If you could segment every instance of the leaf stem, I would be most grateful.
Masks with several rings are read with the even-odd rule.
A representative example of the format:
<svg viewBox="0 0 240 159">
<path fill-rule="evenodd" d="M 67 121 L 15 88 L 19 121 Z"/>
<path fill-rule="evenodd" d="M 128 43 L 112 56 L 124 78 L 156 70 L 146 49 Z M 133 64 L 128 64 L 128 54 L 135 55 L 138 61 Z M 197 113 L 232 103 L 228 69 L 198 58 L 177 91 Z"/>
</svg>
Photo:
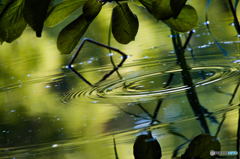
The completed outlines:
<svg viewBox="0 0 240 159">
<path fill-rule="evenodd" d="M 108 46 L 112 45 L 111 44 L 111 35 L 112 21 L 111 22 L 112 18 L 112 15 L 111 17 L 109 26 L 108 37 Z M 112 56 L 110 56 L 110 60 L 112 64 L 114 69 L 116 68 L 116 64 L 115 66 Z M 118 71 L 117 69 L 116 72 L 120 79 L 122 79 L 122 77 Z M 111 49 L 109 49 L 109 53 L 111 54 Z"/>
<path fill-rule="evenodd" d="M 232 1 L 233 0 L 228 0 L 229 5 L 234 18 L 234 25 L 238 33 L 239 36 L 240 34 L 240 27 L 239 22 L 237 17 L 236 12 L 233 6 Z"/>
</svg>

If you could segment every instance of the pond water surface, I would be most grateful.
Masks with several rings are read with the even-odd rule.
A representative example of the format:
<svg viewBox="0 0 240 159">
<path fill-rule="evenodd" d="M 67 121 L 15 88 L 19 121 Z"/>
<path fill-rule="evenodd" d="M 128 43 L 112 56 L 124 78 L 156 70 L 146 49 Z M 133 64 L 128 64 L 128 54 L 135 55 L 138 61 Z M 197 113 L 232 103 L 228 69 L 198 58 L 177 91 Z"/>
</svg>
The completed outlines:
<svg viewBox="0 0 240 159">
<path fill-rule="evenodd" d="M 173 47 L 170 29 L 163 22 L 158 22 L 143 8 L 131 3 L 130 7 L 140 20 L 139 32 L 134 41 L 127 45 L 118 44 L 111 36 L 111 46 L 118 48 L 129 56 L 119 71 L 120 76 L 115 72 L 103 82 L 98 83 L 101 78 L 113 68 L 110 59 L 111 55 L 117 65 L 121 61 L 121 57 L 118 53 L 109 54 L 108 49 L 99 47 L 90 43 L 86 43 L 72 66 L 76 71 L 93 84 L 99 83 L 94 88 L 89 86 L 67 67 L 74 53 L 70 55 L 61 55 L 57 49 L 56 44 L 57 36 L 61 29 L 79 15 L 82 11 L 77 11 L 62 23 L 53 28 L 44 28 L 43 37 L 38 39 L 30 27 L 25 30 L 22 36 L 11 44 L 4 43 L 0 48 L 0 158 L 24 159 L 28 158 L 51 159 L 73 159 L 77 158 L 86 159 L 100 158 L 109 159 L 114 159 L 116 151 L 119 159 L 133 159 L 133 145 L 137 136 L 151 130 L 153 136 L 161 145 L 163 159 L 171 158 L 176 148 L 187 141 L 192 139 L 196 136 L 205 132 L 189 103 L 186 91 L 190 88 L 183 84 L 181 69 L 176 63 L 176 57 Z M 233 19 L 227 2 L 212 1 L 208 11 L 209 23 L 212 35 L 210 35 L 205 24 L 205 9 L 207 1 L 198 0 L 188 2 L 197 9 L 199 16 L 199 27 L 195 31 L 190 42 L 191 47 L 185 53 L 188 66 L 192 68 L 190 72 L 197 96 L 200 103 L 212 115 L 204 115 L 211 135 L 215 136 L 224 114 L 226 117 L 217 136 L 220 143 L 222 151 L 237 151 L 237 129 L 239 129 L 239 117 L 240 91 L 237 87 L 239 83 L 240 68 L 239 39 L 232 23 Z M 99 15 L 92 24 L 84 36 L 105 44 L 108 40 L 108 31 L 113 4 L 106 4 Z M 151 125 L 153 115 L 160 101 L 161 103 L 155 122 Z M 212 34 L 218 41 L 222 48 L 227 51 L 228 55 L 224 54 L 214 42 Z M 181 156 L 188 146 L 188 142 L 179 151 L 177 156 Z M 172 80 L 167 87 L 168 79 L 172 74 Z M 185 35 L 181 34 L 182 41 L 185 42 Z M 237 156 L 228 156 L 235 159 Z M 194 55 L 192 57 L 191 48 Z"/>
</svg>

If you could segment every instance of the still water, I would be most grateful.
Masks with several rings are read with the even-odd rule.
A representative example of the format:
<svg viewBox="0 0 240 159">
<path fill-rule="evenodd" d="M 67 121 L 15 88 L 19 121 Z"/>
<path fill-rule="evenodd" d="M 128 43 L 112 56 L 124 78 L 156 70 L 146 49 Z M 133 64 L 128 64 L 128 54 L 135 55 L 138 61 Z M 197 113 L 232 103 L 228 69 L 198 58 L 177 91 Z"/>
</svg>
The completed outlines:
<svg viewBox="0 0 240 159">
<path fill-rule="evenodd" d="M 77 75 L 70 70 L 67 66 L 73 55 L 61 55 L 57 49 L 56 44 L 57 36 L 61 29 L 80 14 L 81 10 L 77 11 L 62 23 L 53 28 L 44 28 L 43 37 L 37 39 L 31 28 L 27 28 L 19 39 L 10 44 L 4 43 L 0 48 L 0 158 L 23 159 L 27 158 L 62 159 L 91 159 L 95 158 L 114 159 L 116 151 L 119 159 L 133 159 L 133 145 L 137 136 L 151 130 L 153 136 L 161 145 L 163 159 L 171 158 L 176 148 L 187 141 L 204 132 L 199 120 L 194 114 L 185 92 L 189 87 L 183 84 L 181 69 L 176 63 L 176 56 L 174 52 L 170 30 L 164 23 L 158 22 L 143 8 L 132 3 L 130 6 L 134 13 L 138 16 L 140 25 L 136 40 L 127 45 L 118 44 L 111 36 L 111 46 L 118 48 L 129 56 L 119 71 L 120 77 L 116 72 L 100 84 L 98 81 L 113 68 L 110 59 L 110 55 L 107 48 L 101 48 L 93 44 L 86 43 L 74 63 L 73 68 L 93 84 L 98 83 L 97 87 L 92 88 L 81 80 Z M 185 53 L 187 64 L 192 68 L 190 72 L 197 96 L 200 103 L 211 115 L 205 115 L 210 134 L 215 135 L 224 115 L 226 116 L 217 136 L 221 145 L 221 151 L 236 151 L 237 141 L 237 130 L 239 126 L 239 88 L 236 89 L 239 82 L 240 67 L 239 42 L 236 30 L 232 24 L 233 19 L 227 2 L 212 1 L 208 13 L 211 32 L 228 55 L 224 54 L 214 42 L 205 25 L 205 9 L 207 1 L 188 1 L 196 9 L 199 15 L 199 27 L 195 31 L 190 42 L 191 47 Z M 100 14 L 91 25 L 84 37 L 106 44 L 108 40 L 108 31 L 113 4 L 106 4 Z M 160 100 L 161 105 L 154 123 L 150 126 L 151 120 Z M 116 53 L 112 54 L 114 61 L 117 65 L 121 60 L 121 56 Z M 187 142 L 178 152 L 178 156 L 184 153 L 188 146 Z M 165 87 L 171 74 L 173 77 L 171 83 Z M 182 33 L 182 41 L 185 42 L 185 35 Z M 237 156 L 228 156 L 235 159 Z M 190 54 L 192 49 L 194 57 Z"/>
</svg>

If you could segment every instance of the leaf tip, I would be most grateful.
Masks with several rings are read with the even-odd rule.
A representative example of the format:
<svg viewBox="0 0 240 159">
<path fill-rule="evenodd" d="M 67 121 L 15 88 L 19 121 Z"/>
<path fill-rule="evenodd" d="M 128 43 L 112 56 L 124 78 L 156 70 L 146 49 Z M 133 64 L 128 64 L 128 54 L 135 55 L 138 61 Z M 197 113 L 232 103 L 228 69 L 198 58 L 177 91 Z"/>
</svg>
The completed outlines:
<svg viewBox="0 0 240 159">
<path fill-rule="evenodd" d="M 36 32 L 36 37 L 41 37 L 41 31 L 40 33 Z"/>
</svg>

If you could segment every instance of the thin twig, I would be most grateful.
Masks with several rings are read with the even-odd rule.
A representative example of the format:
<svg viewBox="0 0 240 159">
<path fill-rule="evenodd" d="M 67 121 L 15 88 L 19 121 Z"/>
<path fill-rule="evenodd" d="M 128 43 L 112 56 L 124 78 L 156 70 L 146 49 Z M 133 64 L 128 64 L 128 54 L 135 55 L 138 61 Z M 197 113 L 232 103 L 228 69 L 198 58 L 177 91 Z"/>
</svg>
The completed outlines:
<svg viewBox="0 0 240 159">
<path fill-rule="evenodd" d="M 220 124 L 219 123 L 218 129 L 215 135 L 216 137 L 220 131 L 222 125 L 226 117 L 226 113 L 224 113 L 223 116 L 223 118 Z"/>
<path fill-rule="evenodd" d="M 210 30 L 209 24 L 208 17 L 207 13 L 209 5 L 210 5 L 210 1 L 212 0 L 208 0 L 206 8 L 205 13 L 206 24 L 208 31 L 212 37 L 215 43 L 218 47 L 224 54 L 226 57 L 228 54 L 228 52 L 221 47 L 221 46 L 212 34 Z"/>
<path fill-rule="evenodd" d="M 82 75 L 72 68 L 72 64 L 75 60 L 79 53 L 86 41 L 90 42 L 99 46 L 102 47 L 113 50 L 122 55 L 123 59 L 122 60 L 118 65 L 118 66 L 114 68 L 108 73 L 103 76 L 103 77 L 98 83 L 103 81 L 107 79 L 112 73 L 116 71 L 120 68 L 127 58 L 127 55 L 121 51 L 117 49 L 101 43 L 95 41 L 87 38 L 84 38 L 80 45 L 79 46 L 76 52 L 71 60 L 68 65 L 68 69 L 69 68 L 76 74 L 85 82 L 92 87 L 94 87 L 90 82 L 85 79 Z"/>
<path fill-rule="evenodd" d="M 187 45 L 188 45 L 193 34 L 193 30 L 191 30 L 187 39 L 183 47 L 184 52 L 185 51 L 187 47 Z"/>
<path fill-rule="evenodd" d="M 236 12 L 234 8 L 231 0 L 228 0 L 230 8 L 234 18 L 234 24 L 236 29 L 238 33 L 239 35 L 240 33 L 240 27 L 239 22 L 237 17 Z"/>
<path fill-rule="evenodd" d="M 195 60 L 194 53 L 193 53 L 193 50 L 190 44 L 189 44 L 190 38 L 192 37 L 193 34 L 193 30 L 191 30 L 189 36 L 187 37 L 187 35 L 185 34 L 185 38 L 187 39 L 183 48 L 185 48 L 184 51 L 186 51 L 187 45 L 190 48 L 190 52 L 193 59 L 193 60 L 195 63 L 196 59 Z M 189 39 L 189 40 L 188 40 Z M 187 41 L 188 41 L 188 42 Z M 186 45 L 186 46 L 185 46 Z"/>
<path fill-rule="evenodd" d="M 108 35 L 108 46 L 111 46 L 111 33 L 112 21 L 110 20 L 109 28 Z M 110 55 L 110 59 L 110 60 L 112 64 L 114 69 L 116 68 L 116 64 L 115 66 L 112 56 L 112 55 Z M 121 80 L 122 78 L 122 77 L 118 71 L 117 69 L 116 72 L 118 75 Z M 110 50 L 109 48 L 109 53 L 111 54 L 111 48 Z M 112 20 L 112 15 L 111 18 Z"/>
<path fill-rule="evenodd" d="M 158 102 L 157 106 L 155 110 L 152 118 L 152 122 L 150 124 L 152 125 L 155 120 L 156 120 L 158 113 L 163 101 L 162 97 Z M 171 73 L 168 80 L 166 84 L 163 88 L 165 88 L 169 86 L 173 78 L 174 74 L 172 73 Z"/>
<path fill-rule="evenodd" d="M 236 87 L 234 91 L 231 99 L 228 104 L 230 104 L 228 105 L 232 104 L 233 99 L 234 99 L 240 84 L 240 80 Z"/>
<path fill-rule="evenodd" d="M 116 145 L 115 138 L 113 134 L 113 140 L 114 146 L 115 158 L 118 159 L 118 157 Z"/>
<path fill-rule="evenodd" d="M 154 112 L 154 114 L 152 118 L 152 122 L 150 124 L 152 125 L 155 120 L 156 119 L 160 108 L 163 101 L 163 99 L 161 98 L 158 103 L 156 108 Z"/>
</svg>

